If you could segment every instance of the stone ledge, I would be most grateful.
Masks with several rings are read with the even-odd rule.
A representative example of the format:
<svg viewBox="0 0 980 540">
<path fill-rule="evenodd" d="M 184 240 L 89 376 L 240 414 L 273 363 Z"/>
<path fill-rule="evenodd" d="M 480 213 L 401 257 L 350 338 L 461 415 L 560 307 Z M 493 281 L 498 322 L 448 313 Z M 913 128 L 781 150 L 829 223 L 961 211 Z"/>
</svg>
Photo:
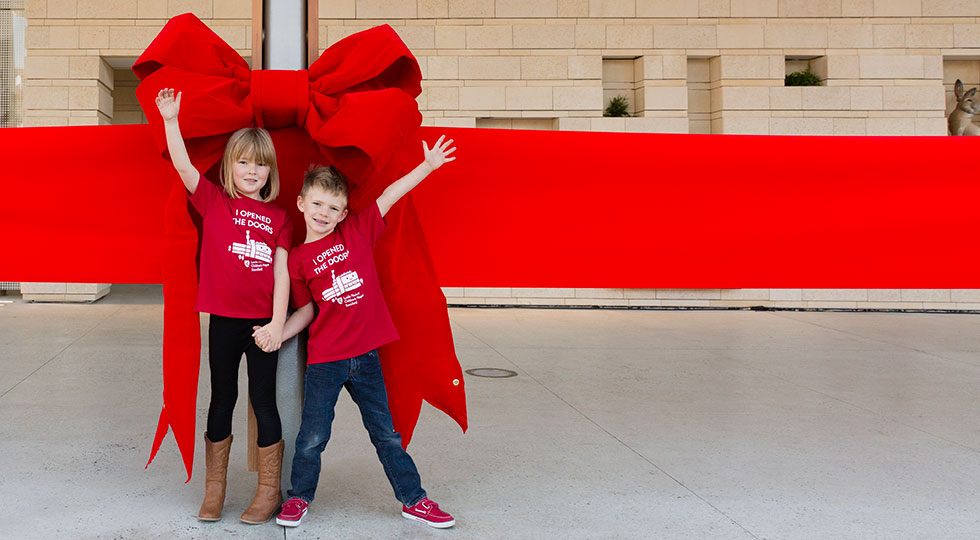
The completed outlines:
<svg viewBox="0 0 980 540">
<path fill-rule="evenodd" d="M 24 300 L 32 302 L 54 302 L 87 303 L 94 302 L 107 295 L 111 289 L 111 284 L 65 283 L 21 283 L 21 293 Z"/>
</svg>

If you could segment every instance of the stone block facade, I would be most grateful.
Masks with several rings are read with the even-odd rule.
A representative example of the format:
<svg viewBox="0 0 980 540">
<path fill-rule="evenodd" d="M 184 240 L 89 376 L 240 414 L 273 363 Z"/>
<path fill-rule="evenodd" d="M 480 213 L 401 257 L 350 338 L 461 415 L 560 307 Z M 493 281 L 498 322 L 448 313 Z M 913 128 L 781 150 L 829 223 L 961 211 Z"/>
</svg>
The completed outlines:
<svg viewBox="0 0 980 540">
<path fill-rule="evenodd" d="M 802 135 L 946 135 L 945 116 L 952 106 L 952 85 L 944 65 L 974 63 L 980 42 L 979 8 L 970 2 L 904 1 L 703 0 L 696 2 L 670 0 L 624 0 L 534 1 L 490 0 L 393 2 L 320 0 L 321 49 L 360 29 L 383 23 L 392 25 L 418 56 L 426 79 L 420 102 L 427 125 L 466 126 L 521 125 L 520 119 L 551 117 L 551 129 L 689 133 Z M 819 75 L 822 85 L 805 89 L 784 87 L 785 74 L 801 66 Z M 632 117 L 613 122 L 597 121 L 612 96 L 627 96 Z M 971 75 L 963 80 L 980 84 L 973 65 L 956 68 Z M 624 66 L 634 64 L 632 75 Z"/>
<path fill-rule="evenodd" d="M 19 289 L 24 300 L 36 302 L 94 302 L 110 293 L 110 284 L 72 283 L 21 283 Z"/>
<path fill-rule="evenodd" d="M 251 56 L 251 2 L 239 0 L 25 0 L 25 13 L 28 23 L 25 39 L 27 50 L 24 79 L 24 122 L 25 126 L 94 125 L 132 122 L 137 119 L 129 113 L 117 118 L 114 102 L 121 94 L 115 91 L 115 79 L 118 74 L 127 80 L 126 89 L 134 88 L 129 68 L 171 16 L 192 11 L 227 42 L 246 58 Z M 128 96 L 120 98 L 131 104 L 132 98 Z"/>
<path fill-rule="evenodd" d="M 390 24 L 416 54 L 425 79 L 419 103 L 425 125 L 509 129 L 779 135 L 946 135 L 946 116 L 956 103 L 951 91 L 957 78 L 969 86 L 980 86 L 980 1 L 960 0 L 310 0 L 318 2 L 320 50 L 353 33 L 380 24 Z M 170 16 L 191 10 L 246 58 L 251 52 L 251 3 L 246 0 L 26 0 L 28 58 L 25 67 L 25 125 L 111 124 L 145 121 L 131 96 L 135 81 L 126 70 Z M 774 307 L 894 307 L 974 309 L 980 302 L 969 290 L 920 294 L 908 291 L 713 290 L 709 291 L 558 289 L 503 289 L 453 288 L 446 291 L 451 302 L 567 305 L 672 306 L 768 305 Z M 817 87 L 785 87 L 785 74 L 807 68 L 822 81 Z M 604 118 L 603 109 L 619 94 L 630 99 L 630 118 Z"/>
</svg>

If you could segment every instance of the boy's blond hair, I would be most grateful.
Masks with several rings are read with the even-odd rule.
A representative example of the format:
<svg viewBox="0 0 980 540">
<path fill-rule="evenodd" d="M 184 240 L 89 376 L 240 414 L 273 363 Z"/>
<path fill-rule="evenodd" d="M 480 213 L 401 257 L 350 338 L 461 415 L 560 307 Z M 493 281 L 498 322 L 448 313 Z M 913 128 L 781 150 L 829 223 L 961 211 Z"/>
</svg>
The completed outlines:
<svg viewBox="0 0 980 540">
<path fill-rule="evenodd" d="M 334 166 L 318 166 L 314 165 L 306 172 L 300 196 L 305 196 L 310 188 L 314 187 L 344 198 L 348 198 L 348 186 L 345 177 Z"/>
<path fill-rule="evenodd" d="M 248 157 L 259 163 L 264 163 L 270 167 L 270 172 L 266 183 L 258 193 L 264 202 L 270 202 L 278 196 L 279 190 L 279 177 L 274 146 L 270 135 L 264 128 L 241 128 L 233 133 L 226 146 L 222 160 L 222 185 L 230 198 L 237 198 L 241 195 L 234 183 L 233 166 L 236 161 L 243 157 Z"/>
</svg>

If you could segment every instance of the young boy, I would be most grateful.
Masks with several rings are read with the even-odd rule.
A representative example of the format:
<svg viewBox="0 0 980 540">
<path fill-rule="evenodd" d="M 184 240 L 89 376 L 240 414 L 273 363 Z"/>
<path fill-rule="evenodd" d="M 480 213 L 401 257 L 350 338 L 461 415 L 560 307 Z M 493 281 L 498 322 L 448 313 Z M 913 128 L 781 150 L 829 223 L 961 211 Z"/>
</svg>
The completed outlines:
<svg viewBox="0 0 980 540">
<path fill-rule="evenodd" d="M 438 528 L 454 526 L 454 518 L 425 496 L 414 461 L 402 447 L 400 434 L 394 431 L 377 351 L 378 347 L 399 338 L 386 307 L 379 284 L 373 256 L 373 248 L 385 226 L 383 218 L 391 207 L 430 173 L 445 163 L 454 160 L 452 142 L 440 137 L 431 150 L 423 141 L 424 161 L 412 171 L 389 186 L 375 203 L 348 218 L 346 181 L 333 167 L 319 167 L 307 172 L 297 204 L 303 213 L 307 231 L 305 243 L 290 252 L 288 263 L 294 304 L 301 307 L 289 317 L 283 329 L 283 341 L 296 334 L 311 322 L 301 425 L 296 441 L 288 499 L 282 506 L 276 523 L 289 527 L 298 526 L 314 497 L 321 469 L 320 457 L 330 437 L 334 410 L 341 388 L 346 387 L 359 410 L 396 497 L 403 504 L 402 515 Z M 263 328 L 256 327 L 255 340 L 264 348 L 272 339 Z M 320 310 L 314 320 L 314 301 Z"/>
</svg>

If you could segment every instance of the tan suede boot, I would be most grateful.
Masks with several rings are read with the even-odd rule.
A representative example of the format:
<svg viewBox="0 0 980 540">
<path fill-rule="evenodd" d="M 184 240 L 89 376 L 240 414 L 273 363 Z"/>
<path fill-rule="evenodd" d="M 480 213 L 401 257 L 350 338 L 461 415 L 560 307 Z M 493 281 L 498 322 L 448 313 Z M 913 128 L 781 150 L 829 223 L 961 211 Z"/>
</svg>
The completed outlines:
<svg viewBox="0 0 980 540">
<path fill-rule="evenodd" d="M 248 524 L 262 524 L 272 518 L 282 502 L 280 487 L 280 480 L 284 441 L 280 441 L 270 446 L 258 448 L 258 484 L 255 496 L 251 504 L 241 516 L 241 521 Z"/>
<path fill-rule="evenodd" d="M 233 435 L 229 435 L 225 440 L 218 442 L 211 442 L 205 433 L 206 453 L 206 473 L 205 496 L 197 518 L 202 521 L 220 521 L 225 495 L 228 459 Z"/>
</svg>

